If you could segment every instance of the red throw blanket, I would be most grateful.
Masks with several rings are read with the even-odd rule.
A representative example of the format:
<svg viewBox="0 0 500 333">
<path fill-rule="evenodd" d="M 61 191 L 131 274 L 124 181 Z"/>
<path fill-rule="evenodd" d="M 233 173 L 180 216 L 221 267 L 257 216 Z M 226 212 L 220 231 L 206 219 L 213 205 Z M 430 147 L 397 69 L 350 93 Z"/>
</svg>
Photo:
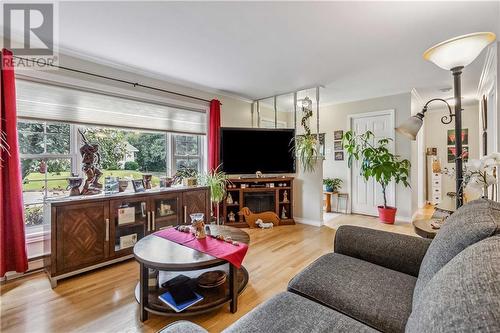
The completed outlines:
<svg viewBox="0 0 500 333">
<path fill-rule="evenodd" d="M 220 240 L 208 236 L 202 239 L 198 239 L 192 234 L 178 231 L 174 228 L 168 228 L 154 233 L 154 235 L 174 242 L 176 243 L 190 248 L 210 255 L 217 258 L 226 260 L 239 269 L 248 249 L 248 245 L 240 242 L 236 245 Z"/>
</svg>

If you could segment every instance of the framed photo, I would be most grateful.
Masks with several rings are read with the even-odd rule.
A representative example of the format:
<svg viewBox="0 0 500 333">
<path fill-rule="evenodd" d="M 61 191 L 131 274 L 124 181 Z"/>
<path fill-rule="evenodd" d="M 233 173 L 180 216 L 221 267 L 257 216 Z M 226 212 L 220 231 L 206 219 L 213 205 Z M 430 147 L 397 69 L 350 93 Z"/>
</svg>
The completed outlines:
<svg viewBox="0 0 500 333">
<path fill-rule="evenodd" d="M 334 152 L 334 160 L 337 161 L 343 161 L 344 159 L 344 152 L 342 151 L 336 151 L 338 152 Z"/>
<path fill-rule="evenodd" d="M 450 146 L 454 146 L 455 144 L 455 130 L 453 129 L 451 129 L 447 131 L 447 145 Z M 462 144 L 464 145 L 468 145 L 468 129 L 466 128 L 467 129 L 462 129 Z"/>
<path fill-rule="evenodd" d="M 119 240 L 120 248 L 121 249 L 132 247 L 137 243 L 137 233 L 136 233 L 128 235 L 122 236 L 121 236 Z"/>
<path fill-rule="evenodd" d="M 334 131 L 334 140 L 341 140 L 343 136 L 344 133 L 343 130 L 336 130 L 338 131 Z"/>
<path fill-rule="evenodd" d="M 447 159 L 448 163 L 454 163 L 456 154 L 455 153 L 455 147 L 448 147 L 447 150 Z M 469 154 L 469 150 L 468 146 L 463 146 L 463 155 L 462 157 L 463 163 L 467 163 L 468 161 Z"/>
<path fill-rule="evenodd" d="M 143 192 L 145 191 L 144 184 L 142 179 L 135 179 L 137 180 L 132 180 L 133 187 L 135 192 Z"/>
<path fill-rule="evenodd" d="M 343 150 L 342 141 L 334 141 L 334 150 L 337 151 L 341 151 Z"/>
</svg>

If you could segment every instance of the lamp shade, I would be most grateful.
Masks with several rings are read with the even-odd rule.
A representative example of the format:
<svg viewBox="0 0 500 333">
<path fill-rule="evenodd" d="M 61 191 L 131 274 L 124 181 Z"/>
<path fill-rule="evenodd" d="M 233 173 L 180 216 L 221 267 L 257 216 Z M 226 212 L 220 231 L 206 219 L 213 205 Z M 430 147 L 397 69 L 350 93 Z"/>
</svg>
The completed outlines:
<svg viewBox="0 0 500 333">
<path fill-rule="evenodd" d="M 396 131 L 411 139 L 412 140 L 416 140 L 416 137 L 419 131 L 423 124 L 423 120 L 421 116 L 417 115 L 416 115 L 409 118 L 405 121 L 398 127 L 397 126 Z"/>
<path fill-rule="evenodd" d="M 470 64 L 480 54 L 483 49 L 496 39 L 496 35 L 491 32 L 477 32 L 453 38 L 440 43 L 426 50 L 423 55 L 424 59 L 432 62 L 443 69 L 450 70 L 457 67 L 464 67 Z"/>
</svg>

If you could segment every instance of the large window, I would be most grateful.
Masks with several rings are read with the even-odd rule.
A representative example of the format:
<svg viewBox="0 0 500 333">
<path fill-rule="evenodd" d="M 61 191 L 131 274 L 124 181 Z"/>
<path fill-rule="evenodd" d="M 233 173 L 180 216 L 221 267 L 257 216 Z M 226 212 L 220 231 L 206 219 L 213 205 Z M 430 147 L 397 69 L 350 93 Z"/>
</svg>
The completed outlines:
<svg viewBox="0 0 500 333">
<path fill-rule="evenodd" d="M 78 125 L 56 122 L 18 120 L 19 144 L 23 182 L 23 194 L 25 209 L 25 220 L 28 237 L 41 231 L 43 221 L 43 202 L 47 198 L 67 195 L 67 178 L 72 174 L 76 174 L 83 178 L 79 149 L 84 143 L 79 131 L 83 133 L 90 142 L 99 144 L 100 168 L 103 174 L 100 180 L 103 184 L 106 176 L 112 176 L 129 179 L 140 179 L 145 172 L 153 175 L 152 183 L 154 187 L 159 186 L 159 176 L 171 176 L 181 168 L 193 168 L 200 172 L 203 168 L 203 136 L 193 135 L 182 135 L 156 131 L 144 131 L 107 127 Z M 128 191 L 134 190 L 129 186 Z"/>
</svg>

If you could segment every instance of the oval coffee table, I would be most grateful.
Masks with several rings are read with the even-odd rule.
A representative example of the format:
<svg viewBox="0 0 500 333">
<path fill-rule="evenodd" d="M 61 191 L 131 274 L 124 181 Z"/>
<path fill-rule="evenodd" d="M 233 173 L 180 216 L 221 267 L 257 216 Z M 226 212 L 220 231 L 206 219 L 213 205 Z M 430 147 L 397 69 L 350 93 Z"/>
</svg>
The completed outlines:
<svg viewBox="0 0 500 333">
<path fill-rule="evenodd" d="M 187 316 L 201 314 L 222 307 L 225 303 L 230 303 L 230 311 L 233 313 L 237 311 L 237 299 L 248 283 L 248 272 L 243 266 L 239 269 L 226 261 L 198 251 L 154 235 L 149 235 L 138 241 L 134 247 L 134 255 L 140 266 L 140 280 L 135 289 L 135 296 L 140 305 L 140 321 L 147 321 L 149 313 L 168 316 Z M 209 289 L 197 288 L 196 292 L 202 295 L 204 299 L 185 310 L 177 313 L 157 297 L 167 291 L 159 286 L 153 287 L 148 287 L 149 269 L 154 269 L 160 271 L 178 272 L 200 270 L 229 264 L 229 275 L 227 281 L 221 286 Z M 210 225 L 211 235 L 221 234 L 225 236 L 231 236 L 232 239 L 242 243 L 249 244 L 249 235 L 241 229 L 225 226 Z"/>
</svg>

